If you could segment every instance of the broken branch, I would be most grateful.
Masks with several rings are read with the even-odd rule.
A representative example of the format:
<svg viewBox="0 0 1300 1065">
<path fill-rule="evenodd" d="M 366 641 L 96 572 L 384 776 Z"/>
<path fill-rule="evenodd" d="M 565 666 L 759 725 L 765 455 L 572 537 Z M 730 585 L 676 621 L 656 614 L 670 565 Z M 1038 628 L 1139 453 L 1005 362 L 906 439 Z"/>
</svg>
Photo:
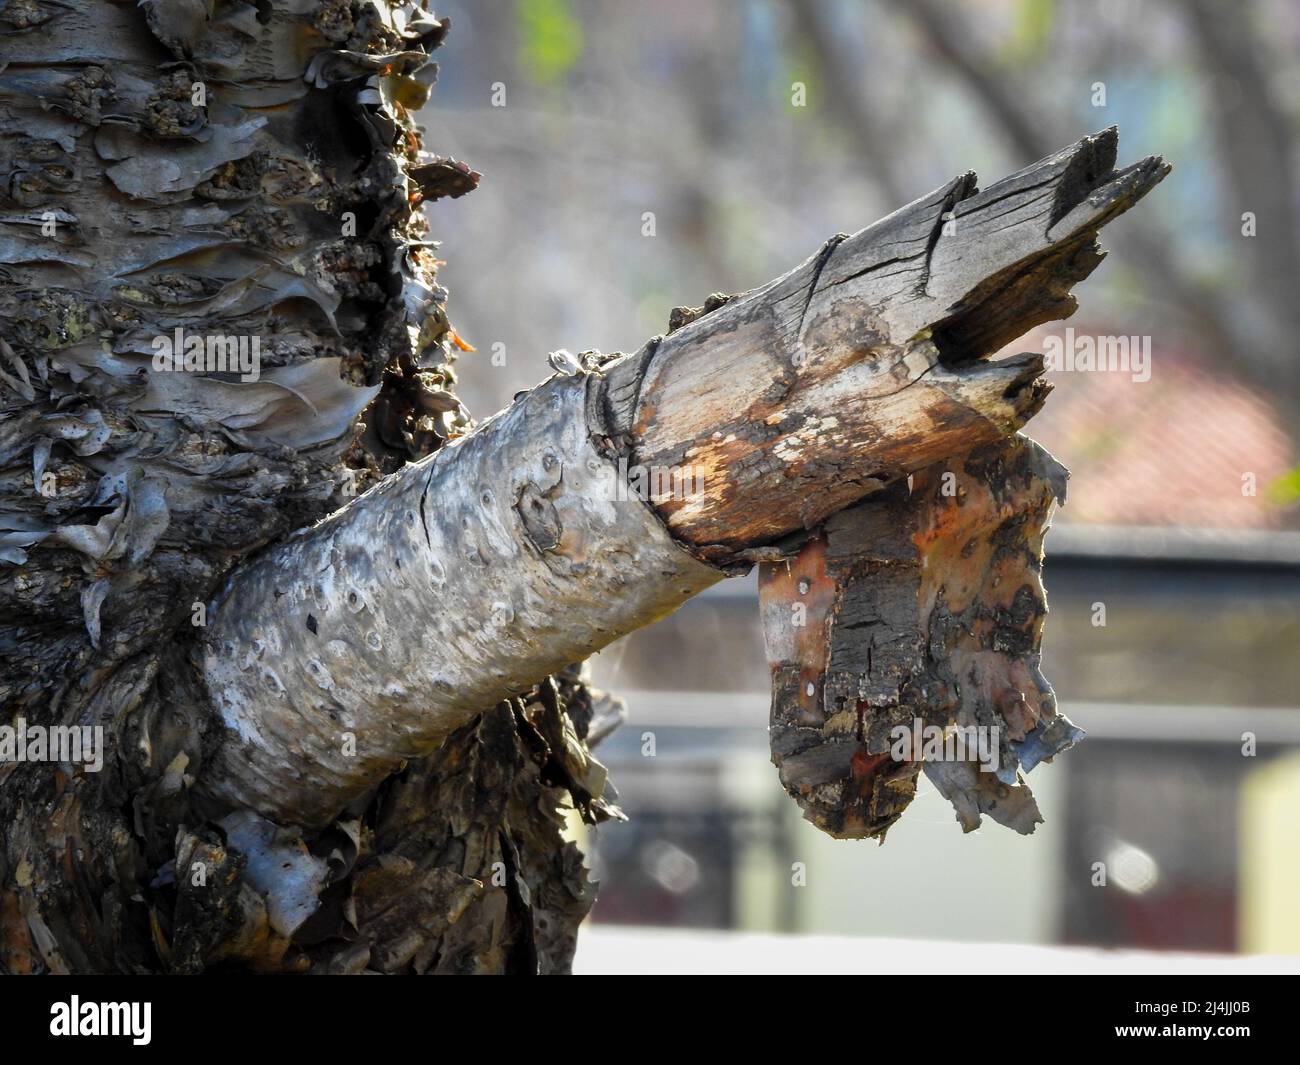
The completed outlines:
<svg viewBox="0 0 1300 1065">
<path fill-rule="evenodd" d="M 1153 187 L 1169 169 L 1156 157 L 1115 172 L 1116 135 L 1112 130 L 1090 137 L 980 193 L 969 173 L 851 237 L 834 239 L 790 274 L 723 305 L 595 372 L 553 377 L 455 444 L 403 469 L 366 495 L 237 571 L 214 606 L 196 664 L 222 723 L 213 754 L 200 774 L 200 792 L 223 805 L 250 807 L 282 823 L 321 824 L 408 759 L 431 752 L 456 726 L 672 609 L 740 563 L 781 553 L 777 544 L 906 475 L 1011 434 L 1038 410 L 1046 394 L 1040 355 L 980 361 L 1029 327 L 1074 310 L 1068 288 L 1098 265 L 1097 230 Z M 698 467 L 703 490 L 644 500 L 628 489 L 629 464 L 654 471 Z"/>
</svg>

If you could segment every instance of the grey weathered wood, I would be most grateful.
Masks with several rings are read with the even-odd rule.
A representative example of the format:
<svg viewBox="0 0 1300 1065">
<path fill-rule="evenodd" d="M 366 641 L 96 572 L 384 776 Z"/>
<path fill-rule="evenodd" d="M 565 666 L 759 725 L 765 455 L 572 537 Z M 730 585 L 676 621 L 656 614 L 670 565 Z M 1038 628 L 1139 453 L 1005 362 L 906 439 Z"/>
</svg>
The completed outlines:
<svg viewBox="0 0 1300 1065">
<path fill-rule="evenodd" d="M 1071 314 L 1077 305 L 1068 290 L 1101 262 L 1096 232 L 1148 192 L 1170 169 L 1156 156 L 1115 171 L 1117 136 L 1113 129 L 1093 135 L 977 193 L 974 174 L 964 175 L 850 237 L 834 240 L 792 272 L 699 318 L 610 371 L 617 422 L 629 438 L 631 460 L 646 467 L 691 465 L 702 469 L 709 491 L 660 506 L 674 534 L 718 559 L 819 521 L 842 507 L 939 458 L 1014 431 L 1037 410 L 1046 394 L 1040 358 L 1030 354 L 991 364 L 979 361 L 1039 323 Z"/>
</svg>

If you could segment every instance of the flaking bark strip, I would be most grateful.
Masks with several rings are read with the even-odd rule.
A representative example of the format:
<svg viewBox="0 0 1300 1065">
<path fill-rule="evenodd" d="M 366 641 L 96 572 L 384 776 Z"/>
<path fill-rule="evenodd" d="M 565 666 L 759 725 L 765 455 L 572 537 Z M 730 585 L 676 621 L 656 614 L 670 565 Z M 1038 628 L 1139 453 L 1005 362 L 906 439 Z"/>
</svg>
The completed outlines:
<svg viewBox="0 0 1300 1065">
<path fill-rule="evenodd" d="M 1066 471 L 1032 441 L 1019 436 L 919 472 L 910 488 L 904 483 L 837 515 L 792 561 L 760 568 L 760 600 L 773 684 L 770 735 L 772 754 L 783 784 L 811 822 L 835 837 L 883 838 L 913 798 L 921 767 L 952 804 L 965 831 L 978 827 L 982 814 L 1026 834 L 1042 819 L 1022 774 L 1073 744 L 1082 734 L 1058 713 L 1053 692 L 1038 668 L 1046 601 L 1041 582 L 1042 542 L 1053 504 L 1064 499 Z M 900 729 L 918 739 L 928 726 L 948 731 L 954 726 L 983 728 L 996 764 L 911 750 L 900 759 L 895 743 Z"/>
</svg>

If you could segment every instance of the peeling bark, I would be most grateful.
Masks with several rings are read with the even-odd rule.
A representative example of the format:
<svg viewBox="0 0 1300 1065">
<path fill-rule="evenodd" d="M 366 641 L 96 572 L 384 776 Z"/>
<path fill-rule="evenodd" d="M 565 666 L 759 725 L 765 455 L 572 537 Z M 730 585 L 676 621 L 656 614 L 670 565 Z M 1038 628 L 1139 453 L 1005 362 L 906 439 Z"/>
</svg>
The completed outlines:
<svg viewBox="0 0 1300 1065">
<path fill-rule="evenodd" d="M 1064 502 L 1066 471 L 1035 443 L 1020 435 L 933 466 L 879 498 L 838 513 L 790 562 L 762 566 L 760 599 L 773 683 L 770 746 L 783 783 L 810 821 L 837 838 L 883 838 L 911 801 L 920 769 L 953 804 L 965 832 L 979 827 L 982 814 L 1026 834 L 1042 819 L 1022 774 L 1075 743 L 1083 734 L 1058 713 L 1051 688 L 1039 669 L 1041 633 L 1047 610 L 1041 575 L 1043 538 L 1054 503 Z M 985 751 L 973 745 L 958 744 L 956 730 L 984 729 Z M 952 740 L 940 747 L 938 730 Z"/>
<path fill-rule="evenodd" d="M 192 972 L 218 966 L 284 971 L 566 970 L 575 927 L 592 901 L 580 855 L 559 837 L 560 809 L 603 779 L 584 747 L 593 697 L 574 675 L 550 685 L 549 709 L 539 710 L 542 688 L 461 729 L 434 758 L 410 762 L 361 811 L 314 834 L 279 826 L 253 833 L 222 811 L 209 820 L 191 801 L 214 711 L 189 668 L 195 614 L 241 560 L 313 521 L 469 428 L 451 364 L 459 344 L 447 320 L 421 202 L 472 190 L 479 177 L 465 164 L 422 152 L 412 113 L 428 96 L 436 68 L 426 60 L 448 26 L 417 5 L 313 0 L 36 3 L 0 7 L 0 717 L 1 725 L 102 727 L 106 766 L 10 762 L 0 765 L 0 970 L 10 972 Z M 155 372 L 153 339 L 186 334 L 258 337 L 262 364 L 255 382 L 234 373 Z M 256 872 L 267 847 L 318 856 L 330 870 L 314 918 L 292 928 L 279 901 L 289 884 Z M 397 941 L 418 924 L 420 949 L 408 956 Z M 590 819 L 611 815 L 595 795 L 581 804 Z M 402 887 L 401 910 L 383 893 Z M 493 883 L 504 854 L 511 873 Z"/>
</svg>

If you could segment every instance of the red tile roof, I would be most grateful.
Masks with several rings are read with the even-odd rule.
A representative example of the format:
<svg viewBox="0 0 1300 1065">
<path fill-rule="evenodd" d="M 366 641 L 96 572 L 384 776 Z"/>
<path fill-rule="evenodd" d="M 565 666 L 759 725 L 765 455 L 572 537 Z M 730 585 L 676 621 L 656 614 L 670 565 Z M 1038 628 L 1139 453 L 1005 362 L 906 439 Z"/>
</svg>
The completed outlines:
<svg viewBox="0 0 1300 1065">
<path fill-rule="evenodd" d="M 1067 504 L 1058 519 L 1064 522 L 1272 529 L 1300 527 L 1300 507 L 1280 501 L 1269 487 L 1300 461 L 1280 416 L 1264 396 L 1226 376 L 1197 365 L 1192 359 L 1154 347 L 1149 381 L 1135 381 L 1131 373 L 1107 371 L 1049 372 L 1048 378 L 1056 388 L 1043 410 L 1025 429 L 1071 470 Z M 1052 323 L 1018 342 L 1007 351 L 1043 350 L 1043 336 L 1065 336 L 1065 323 Z M 1255 495 L 1243 491 L 1245 474 L 1254 474 Z M 1090 326 L 1072 323 L 1076 337 L 1090 333 Z"/>
</svg>

